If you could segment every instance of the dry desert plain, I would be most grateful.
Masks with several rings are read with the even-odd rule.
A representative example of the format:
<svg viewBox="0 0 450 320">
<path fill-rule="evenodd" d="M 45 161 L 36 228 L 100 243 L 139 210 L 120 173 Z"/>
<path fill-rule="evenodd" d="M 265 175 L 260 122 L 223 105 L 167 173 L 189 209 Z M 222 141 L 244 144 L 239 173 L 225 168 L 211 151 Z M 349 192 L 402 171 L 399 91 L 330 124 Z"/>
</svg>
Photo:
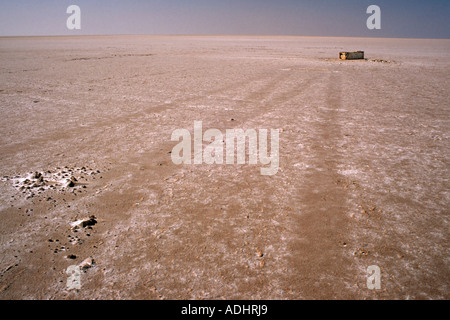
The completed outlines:
<svg viewBox="0 0 450 320">
<path fill-rule="evenodd" d="M 88 37 L 60 37 L 0 38 L 0 299 L 449 299 L 449 220 L 450 40 L 357 38 L 206 36 L 96 36 Z M 279 171 L 274 175 L 261 175 L 262 164 L 173 164 L 170 151 L 178 144 L 170 139 L 175 129 L 193 130 L 194 121 L 202 121 L 203 129 L 279 129 Z M 367 285 L 369 265 L 380 267 L 381 287 L 372 291 Z M 338 61 L 339 51 L 365 50 L 366 61 Z M 77 276 L 81 287 L 69 290 L 70 267 L 85 263 Z"/>
</svg>

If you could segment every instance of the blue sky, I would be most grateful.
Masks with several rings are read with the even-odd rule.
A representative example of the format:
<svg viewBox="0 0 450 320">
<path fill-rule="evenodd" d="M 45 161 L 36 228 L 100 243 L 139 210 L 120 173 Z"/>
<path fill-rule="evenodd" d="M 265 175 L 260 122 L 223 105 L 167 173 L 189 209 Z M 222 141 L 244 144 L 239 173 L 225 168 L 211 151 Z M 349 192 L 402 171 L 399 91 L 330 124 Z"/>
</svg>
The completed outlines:
<svg viewBox="0 0 450 320">
<path fill-rule="evenodd" d="M 432 0 L 426 1 L 408 0 L 255 0 L 41 0 L 0 0 L 0 36 L 19 35 L 58 35 L 127 34 L 217 34 L 334 36 L 400 37 L 419 38 L 450 38 L 450 0 Z M 81 9 L 81 30 L 69 31 L 66 27 L 66 21 L 69 16 L 66 12 L 67 6 L 77 4 Z M 381 8 L 382 30 L 367 30 L 366 21 L 369 16 L 366 12 L 367 7 L 373 4 Z"/>
</svg>

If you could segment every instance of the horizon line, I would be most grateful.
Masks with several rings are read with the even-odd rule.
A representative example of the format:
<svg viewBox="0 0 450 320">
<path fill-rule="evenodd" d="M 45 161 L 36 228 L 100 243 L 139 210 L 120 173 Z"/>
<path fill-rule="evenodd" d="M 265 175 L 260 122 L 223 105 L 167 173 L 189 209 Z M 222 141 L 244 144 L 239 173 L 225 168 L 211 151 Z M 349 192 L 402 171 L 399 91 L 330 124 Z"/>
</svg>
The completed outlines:
<svg viewBox="0 0 450 320">
<path fill-rule="evenodd" d="M 347 36 L 305 35 L 293 35 L 285 34 L 287 35 L 273 34 L 141 34 L 135 33 L 137 34 L 88 34 L 78 35 L 74 34 L 70 35 L 65 34 L 47 35 L 0 35 L 0 38 L 51 38 L 74 37 L 72 38 L 81 37 L 102 37 L 133 36 L 176 37 L 263 37 L 272 38 L 276 37 L 305 38 L 349 38 L 372 39 L 394 39 L 417 40 L 450 40 L 450 38 L 439 38 L 425 37 L 427 38 L 419 37 L 420 38 L 412 37 L 408 37 L 364 36 Z"/>
</svg>

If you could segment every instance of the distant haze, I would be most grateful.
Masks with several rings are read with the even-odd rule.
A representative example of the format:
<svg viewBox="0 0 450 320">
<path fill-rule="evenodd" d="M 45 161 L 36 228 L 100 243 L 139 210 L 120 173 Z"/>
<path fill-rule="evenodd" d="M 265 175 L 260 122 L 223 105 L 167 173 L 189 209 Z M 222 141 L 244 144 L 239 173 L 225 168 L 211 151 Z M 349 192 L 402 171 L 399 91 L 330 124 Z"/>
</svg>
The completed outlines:
<svg viewBox="0 0 450 320">
<path fill-rule="evenodd" d="M 31 35 L 85 35 L 108 34 L 185 34 L 270 35 L 332 36 L 371 37 L 444 38 L 450 38 L 450 0 L 431 0 L 427 1 L 409 0 L 344 0 L 340 1 L 332 0 L 153 0 L 68 0 L 0 0 L 0 36 Z M 81 8 L 81 30 L 67 30 L 66 21 L 69 16 L 66 12 L 67 7 L 74 4 Z M 381 30 L 370 30 L 365 26 L 369 15 L 365 10 L 371 5 L 378 5 L 381 9 Z"/>
</svg>

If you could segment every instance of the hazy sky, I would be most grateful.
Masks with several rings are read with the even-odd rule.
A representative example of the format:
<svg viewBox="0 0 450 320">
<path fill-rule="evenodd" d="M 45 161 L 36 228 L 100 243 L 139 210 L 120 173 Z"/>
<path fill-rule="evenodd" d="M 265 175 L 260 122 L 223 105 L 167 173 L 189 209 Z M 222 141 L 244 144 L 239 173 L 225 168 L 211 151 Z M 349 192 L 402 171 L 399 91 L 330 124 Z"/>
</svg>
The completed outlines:
<svg viewBox="0 0 450 320">
<path fill-rule="evenodd" d="M 412 0 L 234 0 L 0 0 L 0 35 L 46 35 L 139 34 L 218 34 L 336 36 L 412 37 L 421 38 L 450 38 L 450 0 L 430 0 L 426 1 Z M 74 4 L 81 8 L 81 30 L 67 30 L 66 21 L 69 16 L 66 12 L 67 7 Z M 370 30 L 365 26 L 369 16 L 366 12 L 367 7 L 373 4 L 381 7 L 381 30 Z"/>
</svg>

